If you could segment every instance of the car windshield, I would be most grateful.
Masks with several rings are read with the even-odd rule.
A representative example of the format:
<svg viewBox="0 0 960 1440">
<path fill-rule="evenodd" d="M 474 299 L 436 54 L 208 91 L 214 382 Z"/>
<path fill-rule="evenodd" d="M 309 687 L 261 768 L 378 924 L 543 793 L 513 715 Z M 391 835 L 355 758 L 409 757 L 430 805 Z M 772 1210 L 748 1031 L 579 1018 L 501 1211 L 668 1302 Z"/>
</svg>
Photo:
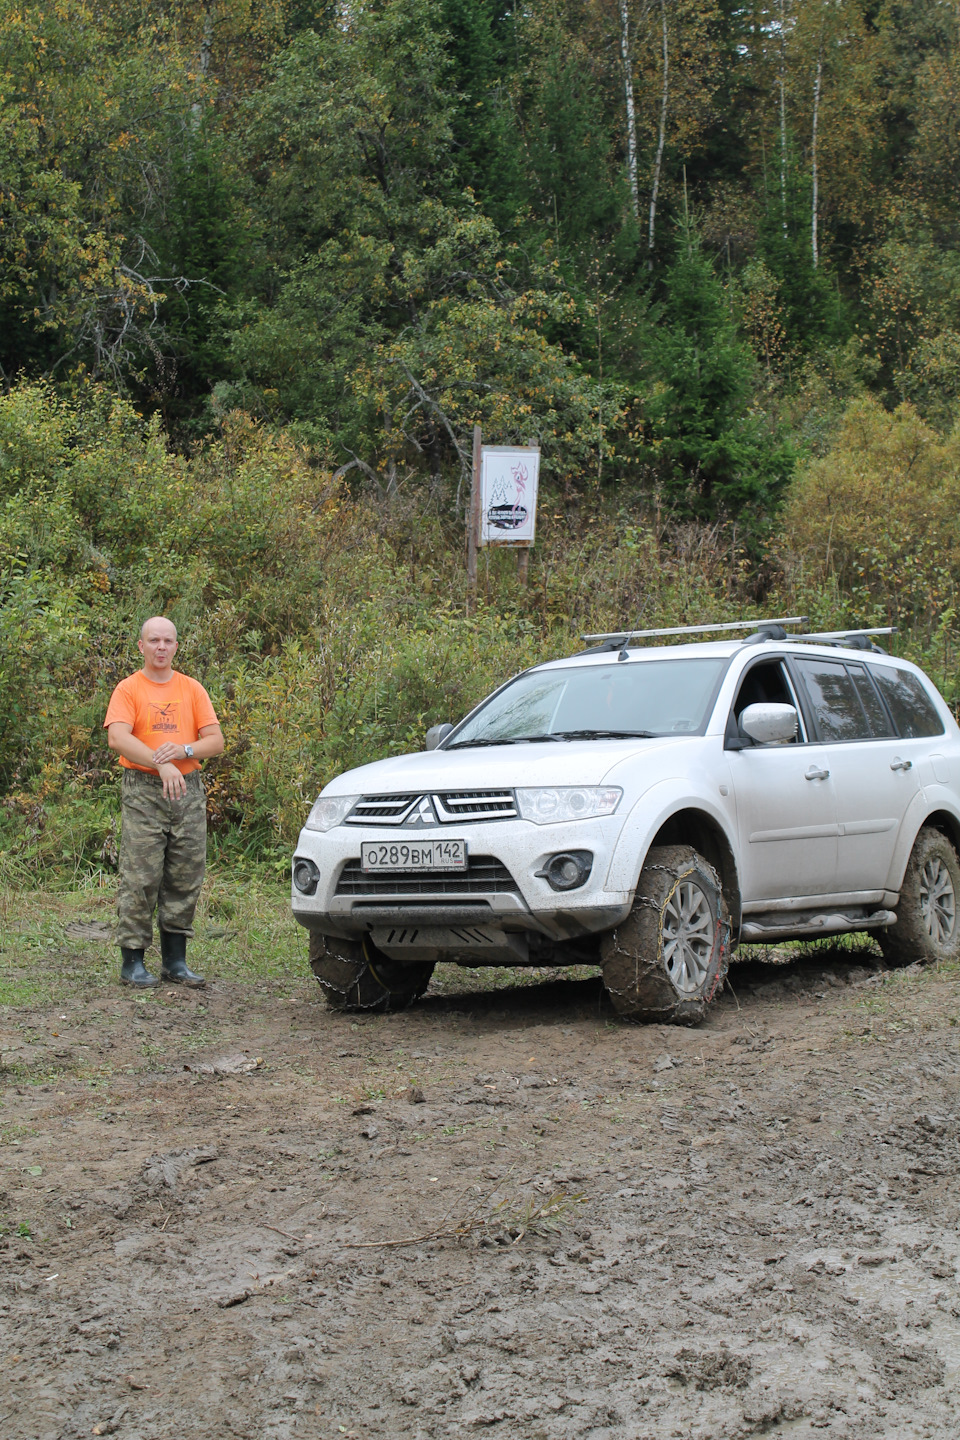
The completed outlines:
<svg viewBox="0 0 960 1440">
<path fill-rule="evenodd" d="M 693 734 L 703 730 L 726 659 L 689 657 L 666 660 L 615 662 L 608 665 L 580 665 L 525 673 L 494 696 L 456 734 L 448 748 L 549 739 L 556 740 L 595 739 L 639 736 Z"/>
</svg>

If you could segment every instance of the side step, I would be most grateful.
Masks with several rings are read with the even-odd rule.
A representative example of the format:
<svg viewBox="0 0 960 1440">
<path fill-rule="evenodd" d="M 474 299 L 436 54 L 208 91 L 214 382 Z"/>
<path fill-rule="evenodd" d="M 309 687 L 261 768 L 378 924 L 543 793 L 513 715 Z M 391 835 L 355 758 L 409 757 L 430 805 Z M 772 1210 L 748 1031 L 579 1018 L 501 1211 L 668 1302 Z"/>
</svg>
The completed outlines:
<svg viewBox="0 0 960 1440">
<path fill-rule="evenodd" d="M 785 939 L 817 938 L 821 936 L 881 928 L 894 924 L 897 918 L 895 911 L 881 909 L 867 913 L 840 912 L 811 914 L 803 913 L 789 918 L 781 912 L 769 912 L 765 915 L 753 916 L 741 926 L 740 936 L 741 942 L 754 943 Z"/>
</svg>

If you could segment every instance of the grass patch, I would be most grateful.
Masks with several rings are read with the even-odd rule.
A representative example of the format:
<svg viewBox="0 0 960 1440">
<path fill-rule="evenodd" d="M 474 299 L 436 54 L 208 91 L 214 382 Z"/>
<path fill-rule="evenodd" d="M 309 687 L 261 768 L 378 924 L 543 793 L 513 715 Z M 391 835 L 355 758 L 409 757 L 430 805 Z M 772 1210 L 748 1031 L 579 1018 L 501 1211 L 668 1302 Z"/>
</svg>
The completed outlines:
<svg viewBox="0 0 960 1440">
<path fill-rule="evenodd" d="M 70 934 L 71 925 L 112 926 L 115 920 L 116 881 L 66 891 L 12 890 L 0 891 L 0 1008 L 52 1005 L 116 985 L 120 952 L 113 940 Z M 196 936 L 190 947 L 190 962 L 212 979 L 297 982 L 309 974 L 306 933 L 292 920 L 286 888 L 264 876 L 236 878 L 226 872 L 209 870 L 195 923 Z M 158 968 L 156 943 L 147 960 Z"/>
<path fill-rule="evenodd" d="M 0 890 L 0 1009 L 65 1004 L 79 996 L 116 986 L 120 955 L 114 940 L 71 934 L 71 926 L 112 926 L 115 920 L 116 881 L 98 881 L 70 891 Z M 265 872 L 238 876 L 227 869 L 208 868 L 188 956 L 191 966 L 213 980 L 280 983 L 296 988 L 310 979 L 307 932 L 292 919 L 286 881 L 282 885 Z M 582 980 L 599 975 L 599 966 L 473 968 L 442 964 L 436 968 L 430 989 L 433 994 L 452 995 L 530 987 L 561 979 Z M 157 946 L 147 954 L 148 968 L 159 969 Z"/>
</svg>

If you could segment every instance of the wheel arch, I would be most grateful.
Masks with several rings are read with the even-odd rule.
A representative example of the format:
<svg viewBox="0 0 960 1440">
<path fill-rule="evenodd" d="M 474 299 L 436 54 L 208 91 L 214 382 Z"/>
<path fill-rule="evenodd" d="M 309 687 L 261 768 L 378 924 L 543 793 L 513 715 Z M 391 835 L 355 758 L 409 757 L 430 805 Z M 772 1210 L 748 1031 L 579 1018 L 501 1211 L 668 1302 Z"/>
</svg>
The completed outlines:
<svg viewBox="0 0 960 1440">
<path fill-rule="evenodd" d="M 945 834 L 960 856 L 960 818 L 946 810 L 936 810 L 925 818 L 922 828 L 935 828 Z"/>
<path fill-rule="evenodd" d="M 677 811 L 665 820 L 650 841 L 650 847 L 663 845 L 688 844 L 698 851 L 713 867 L 720 877 L 723 894 L 729 908 L 734 934 L 738 931 L 741 920 L 741 894 L 736 858 L 731 844 L 721 825 L 711 815 L 695 807 L 687 807 Z"/>
<path fill-rule="evenodd" d="M 887 889 L 895 893 L 901 889 L 908 861 L 921 831 L 925 828 L 937 829 L 947 837 L 960 857 L 960 815 L 953 809 L 941 804 L 928 811 L 923 810 L 923 795 L 918 795 L 908 810 L 901 829 L 887 881 Z"/>
</svg>

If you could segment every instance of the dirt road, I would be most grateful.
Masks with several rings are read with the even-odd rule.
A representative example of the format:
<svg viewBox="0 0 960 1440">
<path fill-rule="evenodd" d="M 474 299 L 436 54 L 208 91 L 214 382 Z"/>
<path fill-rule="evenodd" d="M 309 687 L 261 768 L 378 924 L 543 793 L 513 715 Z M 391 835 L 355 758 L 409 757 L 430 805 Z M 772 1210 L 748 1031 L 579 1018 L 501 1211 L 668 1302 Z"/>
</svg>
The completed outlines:
<svg viewBox="0 0 960 1440">
<path fill-rule="evenodd" d="M 468 973 L 451 972 L 462 993 L 432 994 L 405 1015 L 355 1018 L 327 1013 L 311 981 L 219 982 L 202 995 L 167 990 L 141 999 L 102 985 L 45 1006 L 3 1014 L 0 1343 L 4 1440 L 36 1440 L 114 1434 L 122 1440 L 210 1437 L 522 1437 L 531 1440 L 747 1437 L 755 1434 L 945 1438 L 960 1434 L 958 1243 L 958 974 L 891 972 L 834 953 L 800 966 L 741 965 L 707 1025 L 695 1031 L 616 1023 L 595 979 L 559 980 L 487 994 Z M 221 1076 L 202 1067 L 238 1054 L 257 1068 Z"/>
</svg>

